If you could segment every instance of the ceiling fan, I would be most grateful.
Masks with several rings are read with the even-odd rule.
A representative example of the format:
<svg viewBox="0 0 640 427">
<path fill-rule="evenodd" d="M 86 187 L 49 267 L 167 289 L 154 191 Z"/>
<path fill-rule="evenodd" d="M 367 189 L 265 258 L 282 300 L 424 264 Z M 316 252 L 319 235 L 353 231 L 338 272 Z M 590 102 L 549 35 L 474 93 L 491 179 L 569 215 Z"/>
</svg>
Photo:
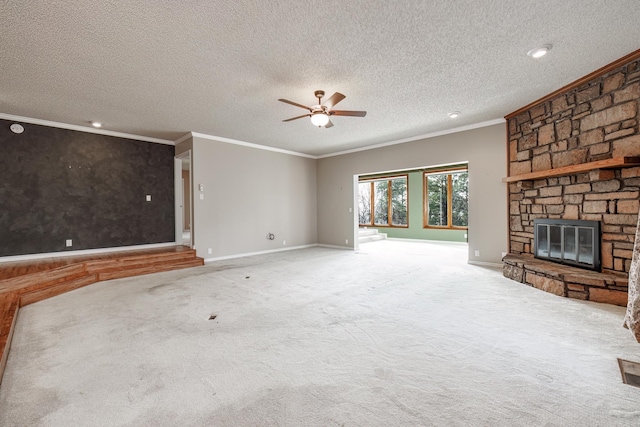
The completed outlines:
<svg viewBox="0 0 640 427">
<path fill-rule="evenodd" d="M 284 120 L 282 121 L 287 122 L 306 117 L 310 117 L 311 121 L 315 126 L 329 128 L 333 126 L 333 124 L 330 119 L 330 116 L 341 116 L 364 117 L 367 111 L 335 110 L 331 108 L 346 97 L 342 93 L 336 92 L 323 103 L 322 102 L 325 92 L 321 90 L 316 90 L 314 94 L 318 100 L 318 104 L 310 107 L 284 99 L 277 99 L 279 101 L 305 109 L 310 113 Z"/>
</svg>

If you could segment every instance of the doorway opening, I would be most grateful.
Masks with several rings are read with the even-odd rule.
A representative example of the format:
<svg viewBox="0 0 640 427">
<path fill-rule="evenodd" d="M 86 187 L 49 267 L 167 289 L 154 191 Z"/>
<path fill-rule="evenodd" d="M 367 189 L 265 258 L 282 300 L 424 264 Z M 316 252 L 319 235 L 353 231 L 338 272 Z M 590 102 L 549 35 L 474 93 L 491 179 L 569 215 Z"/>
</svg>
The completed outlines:
<svg viewBox="0 0 640 427">
<path fill-rule="evenodd" d="M 406 169 L 354 175 L 354 204 L 356 213 L 354 217 L 354 240 L 356 249 L 363 243 L 389 238 L 413 240 L 451 242 L 466 244 L 468 240 L 468 162 L 428 166 L 415 169 Z"/>
<path fill-rule="evenodd" d="M 174 167 L 175 171 L 175 214 L 176 220 L 175 237 L 176 245 L 184 245 L 193 248 L 194 234 L 193 226 L 192 177 L 192 167 L 191 150 L 190 150 L 175 157 Z"/>
</svg>

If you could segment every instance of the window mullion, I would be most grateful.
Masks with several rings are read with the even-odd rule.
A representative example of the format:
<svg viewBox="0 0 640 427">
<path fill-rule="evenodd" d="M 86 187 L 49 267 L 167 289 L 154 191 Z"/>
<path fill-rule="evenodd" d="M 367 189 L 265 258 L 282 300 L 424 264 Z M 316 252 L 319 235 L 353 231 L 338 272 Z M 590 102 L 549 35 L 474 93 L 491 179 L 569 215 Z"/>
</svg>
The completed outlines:
<svg viewBox="0 0 640 427">
<path fill-rule="evenodd" d="M 387 202 L 388 206 L 388 217 L 387 224 L 388 226 L 392 226 L 392 199 L 391 201 L 392 195 L 392 187 L 391 180 L 389 180 L 388 182 L 387 180 L 388 186 L 388 193 L 387 198 L 388 198 Z"/>
<path fill-rule="evenodd" d="M 423 214 L 423 228 L 425 228 L 429 226 L 428 221 L 428 181 L 427 174 L 423 172 L 423 210 L 422 208 Z"/>
<path fill-rule="evenodd" d="M 370 225 L 373 227 L 375 224 L 375 197 L 374 184 L 373 180 L 370 184 L 370 198 L 371 202 L 370 203 Z"/>
<path fill-rule="evenodd" d="M 453 210 L 452 201 L 452 194 L 453 190 L 452 185 L 452 175 L 450 174 L 448 175 L 447 176 L 447 227 L 451 228 L 453 223 L 452 220 L 452 208 Z"/>
</svg>

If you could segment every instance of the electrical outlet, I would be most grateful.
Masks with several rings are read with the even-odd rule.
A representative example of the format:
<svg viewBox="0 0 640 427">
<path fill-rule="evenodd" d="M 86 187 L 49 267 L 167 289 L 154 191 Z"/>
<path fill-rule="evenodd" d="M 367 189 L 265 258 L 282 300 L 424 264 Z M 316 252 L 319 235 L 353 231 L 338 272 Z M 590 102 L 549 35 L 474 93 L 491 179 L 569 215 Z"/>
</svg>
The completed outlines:
<svg viewBox="0 0 640 427">
<path fill-rule="evenodd" d="M 347 244 L 349 244 L 349 240 L 347 239 L 345 239 L 345 244 L 349 245 Z"/>
<path fill-rule="evenodd" d="M 67 239 L 66 242 L 66 247 L 71 247 L 72 245 L 72 239 Z"/>
<path fill-rule="evenodd" d="M 478 257 L 480 256 L 480 252 L 479 250 L 475 250 L 475 256 Z"/>
<path fill-rule="evenodd" d="M 283 240 L 283 243 L 281 244 L 286 245 L 286 240 Z"/>
<path fill-rule="evenodd" d="M 201 193 L 200 196 L 200 200 L 204 200 L 204 194 Z"/>
<path fill-rule="evenodd" d="M 208 248 L 207 251 L 208 254 L 212 254 L 212 248 Z"/>
<path fill-rule="evenodd" d="M 464 233 L 464 238 L 467 239 L 468 238 L 468 234 L 466 233 Z"/>
<path fill-rule="evenodd" d="M 353 211 L 353 210 L 350 206 L 348 209 L 349 214 L 350 213 L 354 212 Z"/>
<path fill-rule="evenodd" d="M 152 196 L 150 195 L 146 195 L 146 201 L 149 202 L 152 200 Z"/>
</svg>

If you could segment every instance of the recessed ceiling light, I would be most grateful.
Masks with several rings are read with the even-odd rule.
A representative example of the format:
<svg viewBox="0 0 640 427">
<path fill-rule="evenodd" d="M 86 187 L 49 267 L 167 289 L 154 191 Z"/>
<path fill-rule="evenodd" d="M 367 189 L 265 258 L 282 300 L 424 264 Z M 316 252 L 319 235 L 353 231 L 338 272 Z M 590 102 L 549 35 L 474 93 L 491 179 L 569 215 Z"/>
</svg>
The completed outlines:
<svg viewBox="0 0 640 427">
<path fill-rule="evenodd" d="M 552 45 L 550 44 L 546 44 L 542 46 L 531 50 L 527 53 L 527 55 L 535 59 L 540 58 L 546 55 L 552 47 Z"/>
<path fill-rule="evenodd" d="M 460 116 L 461 113 L 458 111 L 455 111 L 448 113 L 448 117 L 452 119 L 454 119 Z"/>
<path fill-rule="evenodd" d="M 96 121 L 92 121 L 91 123 L 93 127 L 100 128 L 102 127 L 102 123 Z"/>
</svg>

